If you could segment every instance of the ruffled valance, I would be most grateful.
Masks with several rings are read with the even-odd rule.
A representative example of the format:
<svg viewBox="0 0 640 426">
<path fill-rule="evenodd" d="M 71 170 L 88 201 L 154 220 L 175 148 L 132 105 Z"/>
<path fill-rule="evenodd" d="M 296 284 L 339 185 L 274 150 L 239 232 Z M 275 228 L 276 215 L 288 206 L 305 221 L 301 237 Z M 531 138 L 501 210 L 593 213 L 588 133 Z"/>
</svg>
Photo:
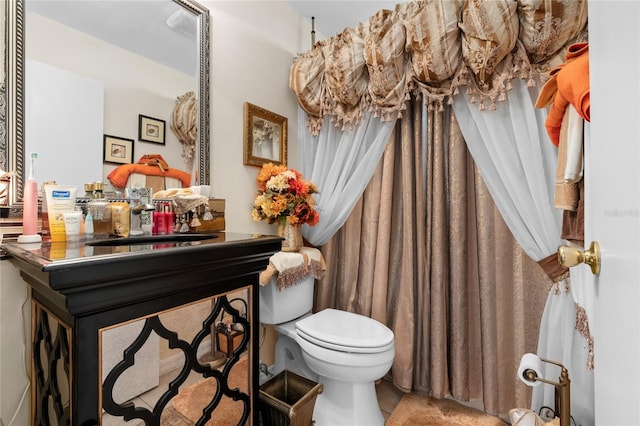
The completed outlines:
<svg viewBox="0 0 640 426">
<path fill-rule="evenodd" d="M 424 0 L 399 4 L 392 10 L 382 10 L 354 29 L 348 27 L 340 34 L 317 43 L 312 50 L 298 56 L 291 69 L 290 84 L 302 109 L 308 114 L 308 128 L 313 135 L 318 134 L 324 116 L 329 114 L 334 124 L 344 129 L 352 128 L 360 122 L 363 109 L 367 108 L 384 121 L 394 120 L 401 116 L 405 101 L 411 93 L 424 97 L 430 108 L 440 108 L 465 86 L 480 109 L 495 109 L 498 101 L 506 99 L 512 78 L 523 78 L 532 86 L 538 74 L 544 79 L 548 71 L 563 60 L 565 48 L 574 42 L 586 40 L 587 0 Z"/>
</svg>

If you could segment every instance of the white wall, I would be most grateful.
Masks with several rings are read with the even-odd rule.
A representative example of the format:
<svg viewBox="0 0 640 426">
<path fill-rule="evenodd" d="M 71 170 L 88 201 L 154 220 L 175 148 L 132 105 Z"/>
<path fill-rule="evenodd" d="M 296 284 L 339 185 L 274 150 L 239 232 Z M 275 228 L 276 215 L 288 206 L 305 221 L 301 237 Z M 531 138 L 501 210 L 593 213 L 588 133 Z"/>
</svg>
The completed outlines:
<svg viewBox="0 0 640 426">
<path fill-rule="evenodd" d="M 226 199 L 226 227 L 228 231 L 270 234 L 277 232 L 275 226 L 252 221 L 251 208 L 256 189 L 256 176 L 260 169 L 256 167 L 243 165 L 243 102 L 249 102 L 286 117 L 288 121 L 288 165 L 295 168 L 299 166 L 298 149 L 297 103 L 294 93 L 288 88 L 290 68 L 296 53 L 310 49 L 310 23 L 303 19 L 284 1 L 202 1 L 211 11 L 211 180 L 213 194 L 218 198 Z"/>
<path fill-rule="evenodd" d="M 25 425 L 29 424 L 30 393 L 28 391 L 29 379 L 26 370 L 26 363 L 29 363 L 31 353 L 29 349 L 30 333 L 30 303 L 28 299 L 28 288 L 19 275 L 19 271 L 6 260 L 0 260 L 0 423 L 8 424 L 17 411 L 24 393 L 27 389 L 24 401 L 16 417 L 15 425 Z"/>
</svg>

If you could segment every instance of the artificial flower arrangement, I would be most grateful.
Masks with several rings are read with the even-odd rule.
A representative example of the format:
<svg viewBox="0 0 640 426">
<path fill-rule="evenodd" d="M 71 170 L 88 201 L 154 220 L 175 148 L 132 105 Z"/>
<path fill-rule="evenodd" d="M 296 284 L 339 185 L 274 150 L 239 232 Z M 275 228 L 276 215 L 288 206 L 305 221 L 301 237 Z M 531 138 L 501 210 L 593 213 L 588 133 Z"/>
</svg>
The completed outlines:
<svg viewBox="0 0 640 426">
<path fill-rule="evenodd" d="M 287 224 L 296 225 L 306 224 L 313 226 L 319 222 L 319 214 L 315 208 L 315 201 L 312 195 L 318 192 L 315 184 L 303 178 L 302 174 L 294 169 L 289 169 L 283 165 L 276 165 L 267 162 L 262 168 L 257 177 L 258 190 L 253 205 L 252 216 L 255 221 L 265 221 L 271 224 L 278 222 L 279 226 Z"/>
</svg>

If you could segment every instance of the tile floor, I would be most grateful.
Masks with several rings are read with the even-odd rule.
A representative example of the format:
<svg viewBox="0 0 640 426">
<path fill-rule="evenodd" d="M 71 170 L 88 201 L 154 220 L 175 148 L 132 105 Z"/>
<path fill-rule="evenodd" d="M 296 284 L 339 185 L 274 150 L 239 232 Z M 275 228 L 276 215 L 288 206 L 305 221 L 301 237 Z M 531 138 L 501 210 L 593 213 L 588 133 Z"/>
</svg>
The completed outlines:
<svg viewBox="0 0 640 426">
<path fill-rule="evenodd" d="M 399 390 L 389 381 L 383 379 L 377 383 L 376 388 L 378 401 L 385 420 L 387 420 L 405 393 Z"/>
<path fill-rule="evenodd" d="M 390 381 L 382 379 L 376 385 L 377 399 L 386 422 L 404 395 L 405 393 L 396 388 Z M 173 379 L 173 375 L 168 374 L 160 378 L 159 386 L 142 395 L 135 400 L 136 406 L 142 406 L 151 409 L 159 397 L 168 385 L 169 381 Z M 102 426 L 118 426 L 122 425 L 133 426 L 143 426 L 144 422 L 136 420 L 129 422 L 104 414 Z M 163 426 L 193 426 L 193 422 L 185 421 L 173 417 L 171 423 Z M 192 373 L 186 381 L 185 386 L 195 383 L 202 378 L 198 373 Z M 478 402 L 469 402 L 463 404 L 473 408 L 482 410 L 482 404 Z M 508 423 L 507 419 L 502 420 Z"/>
</svg>

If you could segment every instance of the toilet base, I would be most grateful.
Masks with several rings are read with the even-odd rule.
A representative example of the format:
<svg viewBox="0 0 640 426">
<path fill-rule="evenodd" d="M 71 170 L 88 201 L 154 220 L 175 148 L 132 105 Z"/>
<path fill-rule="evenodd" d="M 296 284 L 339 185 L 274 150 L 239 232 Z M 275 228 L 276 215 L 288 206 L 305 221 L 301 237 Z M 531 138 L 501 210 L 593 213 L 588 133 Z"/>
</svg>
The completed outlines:
<svg viewBox="0 0 640 426">
<path fill-rule="evenodd" d="M 355 383 L 335 380 L 320 376 L 319 381 L 323 386 L 323 392 L 317 396 L 313 414 L 314 426 L 384 426 L 384 418 L 377 401 L 375 382 L 361 383 Z"/>
<path fill-rule="evenodd" d="M 286 369 L 323 385 L 323 391 L 317 396 L 312 417 L 316 426 L 384 426 L 384 417 L 378 404 L 374 381 L 382 377 L 390 369 L 395 353 L 395 348 L 393 344 L 383 347 L 380 352 L 370 353 L 348 352 L 337 351 L 315 345 L 300 337 L 296 324 L 301 318 L 274 326 L 279 335 L 275 350 L 274 375 Z"/>
<path fill-rule="evenodd" d="M 302 352 L 297 342 L 288 336 L 281 333 L 278 337 L 275 348 L 275 361 L 273 370 L 273 374 L 276 375 L 285 370 L 287 370 L 314 381 L 318 382 L 318 375 L 309 368 L 303 358 Z"/>
</svg>

